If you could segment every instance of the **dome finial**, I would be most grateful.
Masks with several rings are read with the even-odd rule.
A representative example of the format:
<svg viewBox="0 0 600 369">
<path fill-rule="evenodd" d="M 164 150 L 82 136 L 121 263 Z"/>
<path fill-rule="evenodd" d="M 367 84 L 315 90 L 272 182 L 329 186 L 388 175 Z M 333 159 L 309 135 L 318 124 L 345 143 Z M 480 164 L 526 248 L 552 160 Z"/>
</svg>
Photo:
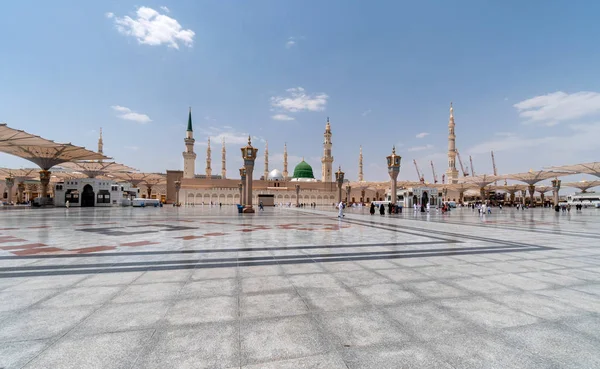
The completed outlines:
<svg viewBox="0 0 600 369">
<path fill-rule="evenodd" d="M 251 137 L 249 134 L 248 139 L 248 146 L 251 146 Z"/>
<path fill-rule="evenodd" d="M 393 145 L 392 155 L 393 153 L 395 156 L 396 152 L 395 149 L 395 145 Z"/>
</svg>

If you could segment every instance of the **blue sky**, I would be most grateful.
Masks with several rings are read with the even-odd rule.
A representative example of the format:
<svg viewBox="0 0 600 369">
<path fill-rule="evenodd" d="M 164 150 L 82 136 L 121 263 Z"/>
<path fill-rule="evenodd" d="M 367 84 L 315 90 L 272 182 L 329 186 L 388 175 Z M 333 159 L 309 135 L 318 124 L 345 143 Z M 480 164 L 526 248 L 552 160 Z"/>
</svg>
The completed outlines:
<svg viewBox="0 0 600 369">
<path fill-rule="evenodd" d="M 454 101 L 458 147 L 465 161 L 471 153 L 477 174 L 492 171 L 489 151 L 494 149 L 499 172 L 504 173 L 598 160 L 600 129 L 600 80 L 597 76 L 600 54 L 596 41 L 600 26 L 596 18 L 600 4 L 592 1 L 505 1 L 501 2 L 457 1 L 451 7 L 447 1 L 258 1 L 84 1 L 16 1 L 4 3 L 0 15 L 0 122 L 49 138 L 95 149 L 99 126 L 104 130 L 105 153 L 118 161 L 147 172 L 183 168 L 182 151 L 188 107 L 192 105 L 197 154 L 196 173 L 204 173 L 206 138 L 212 136 L 213 173 L 220 172 L 220 138 L 226 137 L 228 175 L 233 178 L 241 164 L 239 147 L 249 133 L 260 150 L 255 171 L 261 174 L 265 139 L 269 141 L 270 167 L 281 169 L 283 145 L 287 141 L 291 169 L 303 156 L 319 175 L 324 125 L 329 115 L 333 132 L 335 166 L 340 165 L 350 179 L 357 179 L 359 145 L 363 145 L 365 178 L 369 180 L 387 180 L 385 159 L 394 144 L 403 159 L 400 179 L 417 179 L 412 160 L 416 159 L 430 182 L 430 160 L 434 161 L 439 176 L 446 171 L 448 107 Z M 0 166 L 18 167 L 32 164 L 0 153 Z"/>
</svg>

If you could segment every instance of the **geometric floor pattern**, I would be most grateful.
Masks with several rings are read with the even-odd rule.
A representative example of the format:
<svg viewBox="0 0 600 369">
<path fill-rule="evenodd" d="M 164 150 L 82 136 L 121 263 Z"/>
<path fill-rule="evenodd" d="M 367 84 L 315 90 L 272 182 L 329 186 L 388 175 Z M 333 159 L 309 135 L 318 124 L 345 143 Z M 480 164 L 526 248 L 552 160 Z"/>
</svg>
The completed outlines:
<svg viewBox="0 0 600 369">
<path fill-rule="evenodd" d="M 456 209 L 446 214 L 406 212 L 391 216 L 370 215 L 362 209 L 348 209 L 345 219 L 338 219 L 334 208 L 312 209 L 269 208 L 257 214 L 240 216 L 234 207 L 197 206 L 180 208 L 24 209 L 0 210 L 0 368 L 330 368 L 600 368 L 600 209 L 556 213 L 550 209 L 494 209 L 493 214 L 482 217 L 469 209 Z"/>
</svg>

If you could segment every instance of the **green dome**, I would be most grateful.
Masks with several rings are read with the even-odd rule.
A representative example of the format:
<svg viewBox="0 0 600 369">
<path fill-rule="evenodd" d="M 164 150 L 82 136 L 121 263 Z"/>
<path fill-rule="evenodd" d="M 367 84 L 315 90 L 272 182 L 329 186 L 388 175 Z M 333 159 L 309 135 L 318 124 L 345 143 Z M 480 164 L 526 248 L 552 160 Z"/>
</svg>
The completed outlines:
<svg viewBox="0 0 600 369">
<path fill-rule="evenodd" d="M 295 167 L 292 178 L 307 178 L 314 179 L 313 171 L 311 166 L 303 160 Z"/>
</svg>

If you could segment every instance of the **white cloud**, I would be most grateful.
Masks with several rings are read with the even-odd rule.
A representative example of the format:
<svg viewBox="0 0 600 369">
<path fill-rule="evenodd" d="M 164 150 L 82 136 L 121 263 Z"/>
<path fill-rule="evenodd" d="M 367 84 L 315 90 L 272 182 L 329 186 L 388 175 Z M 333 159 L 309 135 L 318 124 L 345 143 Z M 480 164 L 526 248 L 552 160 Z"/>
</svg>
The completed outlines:
<svg viewBox="0 0 600 369">
<path fill-rule="evenodd" d="M 411 147 L 406 150 L 410 152 L 411 152 L 428 150 L 433 148 L 433 145 L 429 144 L 427 144 L 427 145 Z"/>
<path fill-rule="evenodd" d="M 168 7 L 164 6 L 160 6 L 160 9 L 164 11 L 165 13 L 169 13 L 170 11 Z"/>
<path fill-rule="evenodd" d="M 306 93 L 304 88 L 300 87 L 296 88 L 292 88 L 285 90 L 289 93 L 288 97 L 279 96 L 271 97 L 271 104 L 274 108 L 278 108 L 288 112 L 311 111 L 324 111 L 329 96 L 324 93 L 319 93 L 312 95 Z"/>
<path fill-rule="evenodd" d="M 296 42 L 291 36 L 286 43 L 285 46 L 285 47 L 289 49 L 296 45 Z"/>
<path fill-rule="evenodd" d="M 429 135 L 429 133 L 425 132 L 420 132 L 422 133 L 418 133 L 416 136 L 416 138 L 423 138 Z"/>
<path fill-rule="evenodd" d="M 134 151 L 138 151 L 139 149 L 139 147 L 137 146 L 126 146 L 123 148 Z"/>
<path fill-rule="evenodd" d="M 238 146 L 247 144 L 249 134 L 246 132 L 240 132 L 229 126 L 215 127 L 211 126 L 205 129 L 197 129 L 200 134 L 205 136 L 205 139 L 199 139 L 195 144 L 201 146 L 205 145 L 206 138 L 210 137 L 211 142 L 219 143 L 224 139 L 226 145 L 233 145 Z M 252 141 L 253 145 L 258 142 L 264 143 L 266 139 L 256 136 L 252 136 Z"/>
<path fill-rule="evenodd" d="M 361 115 L 364 117 L 370 114 L 372 111 L 371 109 L 368 109 L 364 111 Z"/>
<path fill-rule="evenodd" d="M 114 17 L 114 13 L 110 12 L 106 12 L 108 13 L 105 13 L 105 16 L 110 19 Z"/>
<path fill-rule="evenodd" d="M 569 121 L 588 116 L 600 113 L 600 93 L 583 91 L 570 94 L 560 91 L 549 94 L 538 96 L 525 100 L 513 105 L 519 112 L 520 117 L 526 119 L 526 123 L 540 123 L 549 126 L 555 125 L 563 121 Z"/>
<path fill-rule="evenodd" d="M 115 106 L 111 106 L 112 109 L 119 113 L 117 116 L 122 119 L 127 120 L 134 121 L 138 123 L 143 124 L 148 123 L 152 121 L 148 115 L 134 112 L 130 109 L 122 106 L 117 105 Z"/>
<path fill-rule="evenodd" d="M 276 114 L 271 117 L 272 119 L 282 121 L 290 121 L 296 119 L 292 117 L 285 114 Z"/>
<path fill-rule="evenodd" d="M 189 47 L 192 46 L 195 33 L 189 29 L 183 29 L 178 21 L 151 8 L 145 7 L 140 7 L 136 13 L 135 19 L 128 16 L 113 18 L 117 29 L 122 34 L 129 36 L 135 37 L 140 44 L 152 45 L 152 46 L 165 44 L 172 48 L 179 49 L 179 43 Z"/>
</svg>

